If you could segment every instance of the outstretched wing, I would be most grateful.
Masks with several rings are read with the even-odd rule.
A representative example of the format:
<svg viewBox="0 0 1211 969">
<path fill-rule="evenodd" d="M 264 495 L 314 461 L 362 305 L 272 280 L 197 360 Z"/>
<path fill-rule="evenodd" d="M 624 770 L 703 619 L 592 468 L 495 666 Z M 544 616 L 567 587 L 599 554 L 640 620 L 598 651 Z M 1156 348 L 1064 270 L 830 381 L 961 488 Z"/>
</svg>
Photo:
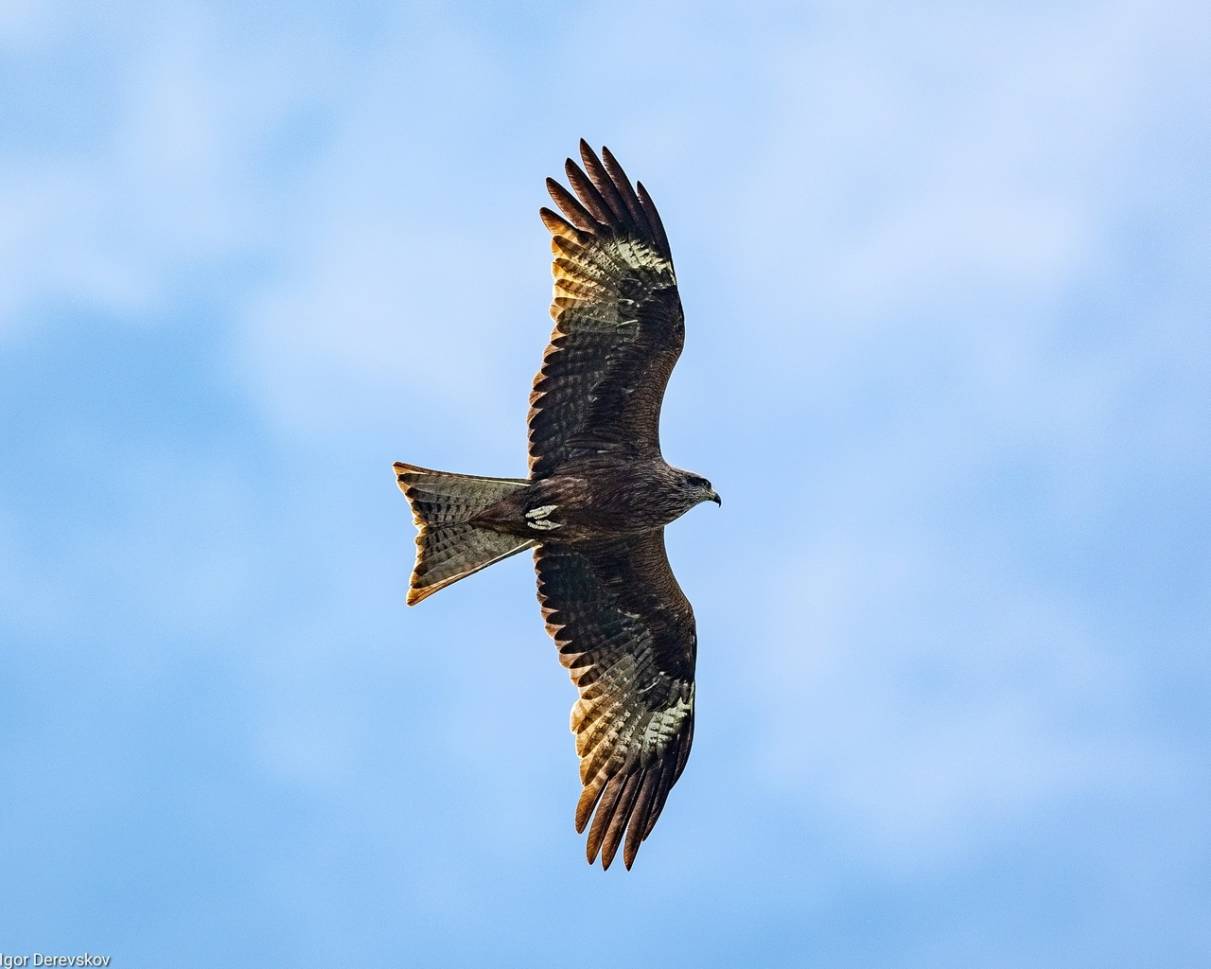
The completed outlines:
<svg viewBox="0 0 1211 969">
<path fill-rule="evenodd" d="M 570 459 L 613 453 L 632 458 L 659 456 L 659 411 L 668 379 L 683 346 L 684 325 L 670 250 L 660 218 L 641 182 L 636 190 L 607 148 L 600 159 L 582 139 L 580 147 L 585 170 L 568 158 L 565 169 L 575 196 L 553 179 L 547 179 L 548 190 L 564 216 L 543 207 L 539 214 L 552 234 L 554 297 L 550 312 L 556 323 L 533 387 L 529 417 L 529 448 L 531 476 L 546 475 Z"/>
<path fill-rule="evenodd" d="M 593 815 L 587 843 L 587 858 L 592 865 L 600 849 L 603 867 L 608 868 L 625 834 L 623 861 L 629 870 L 641 842 L 649 835 L 688 759 L 693 733 L 696 638 L 693 610 L 670 569 L 661 530 L 644 535 L 586 545 L 544 544 L 535 551 L 539 596 L 547 626 L 581 695 L 571 713 L 583 789 L 574 817 L 580 833 Z"/>
</svg>

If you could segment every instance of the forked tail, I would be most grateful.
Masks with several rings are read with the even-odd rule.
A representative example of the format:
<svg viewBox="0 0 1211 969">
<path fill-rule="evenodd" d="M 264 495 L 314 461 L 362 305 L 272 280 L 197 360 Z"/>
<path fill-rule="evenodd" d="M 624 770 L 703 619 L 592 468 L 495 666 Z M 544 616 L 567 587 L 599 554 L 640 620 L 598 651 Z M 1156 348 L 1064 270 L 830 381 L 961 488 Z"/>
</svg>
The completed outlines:
<svg viewBox="0 0 1211 969">
<path fill-rule="evenodd" d="M 509 494 L 529 484 L 525 479 L 493 478 L 457 474 L 432 470 L 397 462 L 394 466 L 399 487 L 409 501 L 418 530 L 416 558 L 406 602 L 412 606 L 442 588 L 496 562 L 533 546 L 535 542 L 471 524 L 470 519 Z"/>
</svg>

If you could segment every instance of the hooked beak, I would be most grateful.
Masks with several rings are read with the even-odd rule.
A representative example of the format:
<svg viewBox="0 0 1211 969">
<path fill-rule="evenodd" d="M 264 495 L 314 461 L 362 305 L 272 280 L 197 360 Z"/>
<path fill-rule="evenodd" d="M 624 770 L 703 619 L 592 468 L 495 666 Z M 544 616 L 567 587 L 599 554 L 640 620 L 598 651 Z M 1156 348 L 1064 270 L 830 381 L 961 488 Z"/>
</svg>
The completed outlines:
<svg viewBox="0 0 1211 969">
<path fill-rule="evenodd" d="M 721 497 L 717 493 L 712 490 L 710 500 L 717 504 L 720 508 L 722 504 Z"/>
</svg>

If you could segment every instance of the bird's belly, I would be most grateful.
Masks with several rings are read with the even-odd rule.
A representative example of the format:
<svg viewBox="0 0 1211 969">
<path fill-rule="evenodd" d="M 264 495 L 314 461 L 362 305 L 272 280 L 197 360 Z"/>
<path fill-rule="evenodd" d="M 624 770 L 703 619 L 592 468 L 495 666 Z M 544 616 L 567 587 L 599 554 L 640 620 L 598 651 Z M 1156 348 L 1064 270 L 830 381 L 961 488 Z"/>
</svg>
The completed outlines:
<svg viewBox="0 0 1211 969">
<path fill-rule="evenodd" d="M 526 531 L 537 539 L 564 541 L 588 541 L 643 533 L 666 524 L 673 516 L 664 514 L 657 496 L 636 477 L 581 476 L 555 477 L 535 484 L 526 497 L 522 514 Z"/>
</svg>

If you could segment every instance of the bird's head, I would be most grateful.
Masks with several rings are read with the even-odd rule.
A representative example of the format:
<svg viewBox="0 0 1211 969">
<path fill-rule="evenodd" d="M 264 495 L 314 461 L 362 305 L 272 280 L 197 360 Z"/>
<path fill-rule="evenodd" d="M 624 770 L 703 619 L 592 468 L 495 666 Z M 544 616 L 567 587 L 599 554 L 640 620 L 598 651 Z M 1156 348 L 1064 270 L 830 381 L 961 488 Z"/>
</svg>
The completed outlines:
<svg viewBox="0 0 1211 969">
<path fill-rule="evenodd" d="M 682 489 L 688 498 L 692 499 L 691 504 L 695 504 L 707 501 L 712 501 L 721 507 L 721 499 L 707 479 L 693 472 L 682 472 Z"/>
</svg>

